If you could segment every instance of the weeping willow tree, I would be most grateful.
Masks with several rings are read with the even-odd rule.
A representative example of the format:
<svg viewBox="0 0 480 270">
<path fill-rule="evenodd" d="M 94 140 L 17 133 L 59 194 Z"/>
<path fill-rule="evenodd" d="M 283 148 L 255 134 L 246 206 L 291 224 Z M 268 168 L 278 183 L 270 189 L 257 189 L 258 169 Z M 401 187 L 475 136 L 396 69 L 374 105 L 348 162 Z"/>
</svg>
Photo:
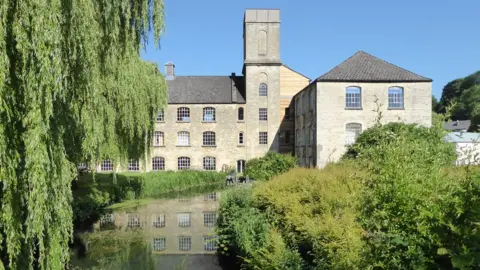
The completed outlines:
<svg viewBox="0 0 480 270">
<path fill-rule="evenodd" d="M 142 157 L 149 146 L 155 113 L 166 104 L 166 83 L 155 65 L 140 60 L 139 53 L 146 45 L 148 33 L 153 32 L 156 46 L 164 29 L 164 8 L 162 0 L 1 0 L 0 5 L 0 269 L 62 269 L 69 259 L 68 245 L 72 235 L 71 182 L 76 173 L 75 163 L 89 159 L 92 164 L 105 157 L 117 161 L 130 157 Z"/>
</svg>

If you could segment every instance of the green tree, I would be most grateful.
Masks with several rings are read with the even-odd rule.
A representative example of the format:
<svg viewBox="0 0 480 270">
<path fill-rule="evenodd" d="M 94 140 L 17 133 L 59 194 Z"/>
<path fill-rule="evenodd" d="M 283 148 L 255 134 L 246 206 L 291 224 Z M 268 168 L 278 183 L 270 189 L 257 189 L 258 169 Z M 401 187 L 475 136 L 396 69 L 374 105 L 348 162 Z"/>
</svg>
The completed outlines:
<svg viewBox="0 0 480 270">
<path fill-rule="evenodd" d="M 72 235 L 71 182 L 76 173 L 74 163 L 88 159 L 92 163 L 101 158 L 108 157 L 118 162 L 129 157 L 140 157 L 149 146 L 154 116 L 166 102 L 166 85 L 156 66 L 140 61 L 139 52 L 146 43 L 149 31 L 153 30 L 156 46 L 164 27 L 164 8 L 162 0 L 83 0 L 79 1 L 61 0 L 11 0 L 0 2 L 0 268 L 23 269 L 63 269 L 68 259 L 68 244 Z"/>
<path fill-rule="evenodd" d="M 438 111 L 439 103 L 436 97 L 432 95 L 432 110 L 433 112 L 437 112 Z"/>
<path fill-rule="evenodd" d="M 436 112 L 444 114 L 449 106 L 456 102 L 463 93 L 465 91 L 476 85 L 480 85 L 480 71 L 478 71 L 466 77 L 454 80 L 448 83 L 443 89 L 441 98 Z M 466 118 L 458 119 L 459 120 L 463 120 Z"/>
<path fill-rule="evenodd" d="M 470 119 L 472 122 L 470 129 L 470 131 L 478 131 L 478 126 L 480 123 L 480 85 L 475 85 L 462 93 L 462 94 L 458 99 L 458 101 L 453 109 L 452 118 L 457 119 Z"/>
</svg>

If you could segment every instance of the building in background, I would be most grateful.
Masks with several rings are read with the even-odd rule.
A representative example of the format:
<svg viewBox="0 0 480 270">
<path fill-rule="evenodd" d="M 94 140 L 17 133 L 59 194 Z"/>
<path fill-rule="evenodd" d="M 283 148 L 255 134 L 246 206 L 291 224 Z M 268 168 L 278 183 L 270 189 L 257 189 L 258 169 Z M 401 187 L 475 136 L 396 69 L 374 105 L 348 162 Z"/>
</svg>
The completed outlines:
<svg viewBox="0 0 480 270">
<path fill-rule="evenodd" d="M 455 160 L 456 165 L 480 165 L 480 133 L 462 132 L 452 132 L 447 134 L 444 138 L 445 142 L 454 143 L 456 149 L 457 157 L 456 162 Z"/>
<path fill-rule="evenodd" d="M 458 120 L 454 121 L 444 122 L 444 128 L 449 131 L 456 132 L 467 132 L 469 129 L 471 125 L 471 121 L 469 120 Z"/>
</svg>

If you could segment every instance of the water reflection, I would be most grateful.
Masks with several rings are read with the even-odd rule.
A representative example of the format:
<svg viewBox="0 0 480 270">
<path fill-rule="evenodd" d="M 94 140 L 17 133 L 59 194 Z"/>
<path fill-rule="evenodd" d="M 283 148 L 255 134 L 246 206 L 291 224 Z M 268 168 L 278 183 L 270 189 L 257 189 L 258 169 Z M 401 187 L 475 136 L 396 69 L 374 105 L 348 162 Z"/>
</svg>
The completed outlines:
<svg viewBox="0 0 480 270">
<path fill-rule="evenodd" d="M 217 218 L 217 213 L 221 192 L 209 192 L 199 195 L 198 191 L 191 193 L 178 193 L 175 199 L 173 194 L 167 194 L 168 199 L 158 199 L 140 202 L 136 201 L 128 202 L 112 207 L 112 212 L 104 214 L 99 221 L 95 223 L 93 232 L 82 234 L 81 238 L 86 250 L 85 256 L 72 259 L 73 269 L 220 269 L 216 258 L 216 236 L 214 230 Z M 192 193 L 197 195 L 190 197 Z"/>
</svg>

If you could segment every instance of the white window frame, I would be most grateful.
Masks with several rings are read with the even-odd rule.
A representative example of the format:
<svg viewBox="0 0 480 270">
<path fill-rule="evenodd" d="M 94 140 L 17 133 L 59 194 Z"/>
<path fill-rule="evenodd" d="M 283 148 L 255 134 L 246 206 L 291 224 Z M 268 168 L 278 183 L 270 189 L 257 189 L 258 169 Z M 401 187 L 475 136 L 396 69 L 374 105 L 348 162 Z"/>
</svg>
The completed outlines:
<svg viewBox="0 0 480 270">
<path fill-rule="evenodd" d="M 180 170 L 186 170 L 190 169 L 190 158 L 188 157 L 179 157 L 177 160 L 177 169 Z"/>
<path fill-rule="evenodd" d="M 393 86 L 394 87 L 389 87 L 388 92 L 388 109 L 404 109 L 404 89 L 403 87 Z"/>
<path fill-rule="evenodd" d="M 347 146 L 355 143 L 355 142 L 358 137 L 362 132 L 362 124 L 358 123 L 352 123 L 347 123 L 345 127 L 345 145 Z"/>
<path fill-rule="evenodd" d="M 186 107 L 181 107 L 177 108 L 177 122 L 190 122 L 190 108 Z"/>
<path fill-rule="evenodd" d="M 218 240 L 218 237 L 215 235 L 204 235 L 203 238 L 204 246 L 204 250 L 207 251 L 215 251 L 216 249 L 216 244 Z"/>
<path fill-rule="evenodd" d="M 216 158 L 214 157 L 208 156 L 203 158 L 203 169 L 209 171 L 215 171 L 216 169 Z"/>
<path fill-rule="evenodd" d="M 260 83 L 259 88 L 259 96 L 268 96 L 268 85 L 265 83 Z"/>
<path fill-rule="evenodd" d="M 187 131 L 181 131 L 177 133 L 177 146 L 190 146 L 190 133 Z"/>
<path fill-rule="evenodd" d="M 203 122 L 215 122 L 216 120 L 216 112 L 215 108 L 211 107 L 207 107 L 203 108 L 203 119 L 202 117 Z"/>
<path fill-rule="evenodd" d="M 141 227 L 141 222 L 140 215 L 137 213 L 128 213 L 127 216 L 127 227 L 130 228 L 137 228 Z"/>
<path fill-rule="evenodd" d="M 214 211 L 210 212 L 203 212 L 204 226 L 205 227 L 211 228 L 215 226 L 216 225 L 217 217 L 217 213 Z"/>
<path fill-rule="evenodd" d="M 180 251 L 187 251 L 191 250 L 192 243 L 192 239 L 191 236 L 180 236 L 178 237 L 179 245 L 178 247 Z"/>
<path fill-rule="evenodd" d="M 107 160 L 102 160 L 101 163 L 100 170 L 104 172 L 108 172 L 113 171 L 114 167 L 113 161 L 109 159 L 105 159 Z"/>
<path fill-rule="evenodd" d="M 153 146 L 164 146 L 165 139 L 164 134 L 164 132 L 160 131 L 154 131 L 153 140 Z"/>
<path fill-rule="evenodd" d="M 139 171 L 140 169 L 139 160 L 131 159 L 129 159 L 128 167 L 128 171 Z"/>
<path fill-rule="evenodd" d="M 215 132 L 211 131 L 206 131 L 204 132 L 203 133 L 203 146 L 216 146 L 216 136 Z"/>
<path fill-rule="evenodd" d="M 158 112 L 156 119 L 157 122 L 162 122 L 166 121 L 163 119 L 165 118 L 164 109 L 160 109 Z"/>
<path fill-rule="evenodd" d="M 166 248 L 166 237 L 154 237 L 152 240 L 152 247 L 153 251 L 159 252 L 160 251 L 164 251 Z"/>
<path fill-rule="evenodd" d="M 268 132 L 259 132 L 259 144 L 263 145 L 267 145 L 268 143 Z"/>
<path fill-rule="evenodd" d="M 361 87 L 355 86 L 347 86 L 345 90 L 345 108 L 350 109 L 361 109 L 362 107 L 362 91 Z"/>
<path fill-rule="evenodd" d="M 162 157 L 153 157 L 152 160 L 152 170 L 155 171 L 161 171 L 165 170 L 165 159 Z"/>
<path fill-rule="evenodd" d="M 259 121 L 268 121 L 268 109 L 266 108 L 259 108 Z"/>
<path fill-rule="evenodd" d="M 160 228 L 165 227 L 165 215 L 163 214 L 157 214 L 152 217 L 152 226 L 155 228 Z"/>
<path fill-rule="evenodd" d="M 190 227 L 191 225 L 191 213 L 178 213 L 178 227 Z"/>
</svg>

